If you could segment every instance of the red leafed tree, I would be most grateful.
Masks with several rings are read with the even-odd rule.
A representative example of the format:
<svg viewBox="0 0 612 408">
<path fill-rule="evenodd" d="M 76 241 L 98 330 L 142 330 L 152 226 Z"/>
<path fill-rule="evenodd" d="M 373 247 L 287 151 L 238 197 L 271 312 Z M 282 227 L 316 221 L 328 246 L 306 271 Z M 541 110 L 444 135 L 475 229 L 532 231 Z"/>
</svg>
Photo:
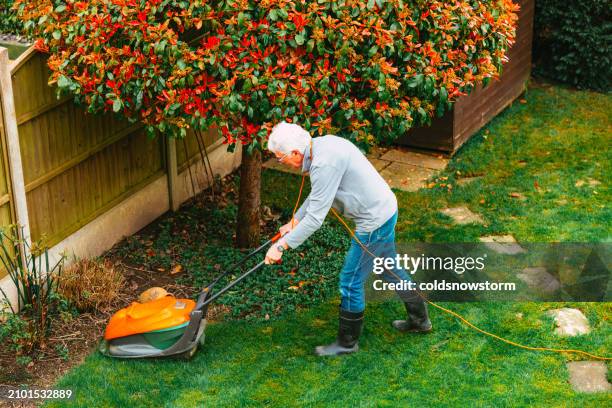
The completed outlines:
<svg viewBox="0 0 612 408">
<path fill-rule="evenodd" d="M 261 173 L 261 150 L 272 126 L 282 119 L 298 123 L 315 134 L 335 133 L 363 146 L 392 141 L 417 124 L 428 124 L 434 115 L 440 115 L 479 81 L 486 82 L 499 76 L 508 48 L 514 41 L 518 7 L 510 0 L 454 1 L 319 0 L 315 1 L 263 0 L 206 1 L 116 0 L 73 1 L 43 0 L 16 0 L 16 5 L 29 30 L 38 38 L 37 47 L 50 54 L 51 79 L 62 92 L 69 92 L 92 112 L 113 111 L 143 122 L 151 134 L 159 132 L 175 138 L 184 136 L 188 127 L 203 129 L 218 126 L 230 150 L 237 144 L 244 145 L 236 242 L 241 246 L 251 246 L 259 241 L 259 189 Z"/>
</svg>

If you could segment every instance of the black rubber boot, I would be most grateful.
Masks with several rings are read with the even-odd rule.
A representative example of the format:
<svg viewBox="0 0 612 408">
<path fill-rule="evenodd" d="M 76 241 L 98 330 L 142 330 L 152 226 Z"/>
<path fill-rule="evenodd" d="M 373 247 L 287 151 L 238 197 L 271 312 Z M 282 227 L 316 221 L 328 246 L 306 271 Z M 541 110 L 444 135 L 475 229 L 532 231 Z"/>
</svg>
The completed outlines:
<svg viewBox="0 0 612 408">
<path fill-rule="evenodd" d="M 432 329 L 432 325 L 430 320 L 429 320 L 426 302 L 421 299 L 416 300 L 404 303 L 408 316 L 407 320 L 396 320 L 392 322 L 393 327 L 402 332 L 417 333 L 429 333 Z"/>
<path fill-rule="evenodd" d="M 358 339 L 362 332 L 364 312 L 351 312 L 340 309 L 339 325 L 338 333 L 336 341 L 328 345 L 322 346 L 317 346 L 314 353 L 319 356 L 333 356 L 352 353 L 358 351 Z"/>
</svg>

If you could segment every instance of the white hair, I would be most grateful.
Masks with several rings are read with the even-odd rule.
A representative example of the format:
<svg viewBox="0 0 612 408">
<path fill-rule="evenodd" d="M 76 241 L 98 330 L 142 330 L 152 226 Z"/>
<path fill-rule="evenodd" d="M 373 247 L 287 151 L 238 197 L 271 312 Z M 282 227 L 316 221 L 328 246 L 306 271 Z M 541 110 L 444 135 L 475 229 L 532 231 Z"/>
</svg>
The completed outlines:
<svg viewBox="0 0 612 408">
<path fill-rule="evenodd" d="M 278 152 L 283 154 L 287 154 L 294 150 L 301 152 L 304 152 L 311 141 L 311 137 L 308 131 L 296 124 L 288 123 L 283 121 L 274 126 L 268 139 L 268 149 L 272 152 Z"/>
</svg>

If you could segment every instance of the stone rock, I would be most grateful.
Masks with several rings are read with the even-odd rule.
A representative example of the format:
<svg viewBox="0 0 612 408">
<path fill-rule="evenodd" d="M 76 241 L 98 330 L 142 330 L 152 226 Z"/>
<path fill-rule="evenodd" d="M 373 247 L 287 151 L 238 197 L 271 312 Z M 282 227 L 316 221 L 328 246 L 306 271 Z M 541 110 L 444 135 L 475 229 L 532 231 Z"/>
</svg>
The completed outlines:
<svg viewBox="0 0 612 408">
<path fill-rule="evenodd" d="M 485 243 L 485 246 L 490 249 L 497 253 L 510 255 L 514 255 L 520 253 L 524 253 L 527 251 L 520 246 L 512 235 L 490 235 L 488 236 L 484 236 L 479 238 L 480 241 Z"/>
<path fill-rule="evenodd" d="M 545 293 L 551 293 L 557 291 L 560 287 L 560 283 L 554 276 L 547 272 L 546 267 L 532 267 L 523 269 L 523 271 L 517 275 L 519 279 L 525 282 L 530 288 L 539 290 Z"/>
<path fill-rule="evenodd" d="M 392 188 L 394 188 L 406 191 L 416 191 L 425 186 L 425 182 L 437 172 L 431 169 L 412 165 L 395 162 L 392 162 L 380 172 L 381 176 L 387 181 Z"/>
<path fill-rule="evenodd" d="M 391 149 L 379 158 L 381 159 L 421 167 L 437 170 L 443 170 L 448 164 L 449 160 L 445 158 L 436 156 L 397 149 Z"/>
<path fill-rule="evenodd" d="M 460 224 L 469 224 L 471 223 L 484 224 L 483 218 L 478 214 L 474 213 L 467 208 L 462 206 L 463 207 L 458 207 L 446 208 L 440 211 L 442 213 L 452 218 L 455 223 Z"/>
<path fill-rule="evenodd" d="M 554 317 L 557 327 L 554 332 L 562 336 L 575 336 L 590 333 L 590 327 L 587 319 L 581 311 L 577 309 L 567 308 L 563 308 L 561 309 L 556 309 L 548 311 L 547 314 Z"/>
<path fill-rule="evenodd" d="M 574 390 L 578 392 L 592 393 L 599 392 L 606 392 L 612 390 L 612 386 L 607 379 L 607 366 L 605 362 L 601 361 L 575 361 L 567 363 L 570 378 L 569 380 Z"/>
</svg>

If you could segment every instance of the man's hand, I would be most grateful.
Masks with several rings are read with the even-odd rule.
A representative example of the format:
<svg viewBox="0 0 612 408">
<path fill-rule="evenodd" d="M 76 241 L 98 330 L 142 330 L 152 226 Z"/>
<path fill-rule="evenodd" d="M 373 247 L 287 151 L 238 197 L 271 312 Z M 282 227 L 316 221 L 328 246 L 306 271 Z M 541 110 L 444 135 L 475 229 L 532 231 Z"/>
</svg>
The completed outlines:
<svg viewBox="0 0 612 408">
<path fill-rule="evenodd" d="M 274 264 L 279 263 L 282 257 L 283 251 L 279 250 L 279 246 L 285 249 L 289 248 L 285 241 L 282 239 L 276 243 L 271 246 L 268 250 L 265 257 L 265 264 Z"/>
<path fill-rule="evenodd" d="M 291 221 L 284 225 L 280 227 L 279 232 L 281 233 L 281 237 L 285 235 L 293 229 L 299 222 L 298 220 L 294 218 L 293 221 L 293 226 Z"/>
</svg>

